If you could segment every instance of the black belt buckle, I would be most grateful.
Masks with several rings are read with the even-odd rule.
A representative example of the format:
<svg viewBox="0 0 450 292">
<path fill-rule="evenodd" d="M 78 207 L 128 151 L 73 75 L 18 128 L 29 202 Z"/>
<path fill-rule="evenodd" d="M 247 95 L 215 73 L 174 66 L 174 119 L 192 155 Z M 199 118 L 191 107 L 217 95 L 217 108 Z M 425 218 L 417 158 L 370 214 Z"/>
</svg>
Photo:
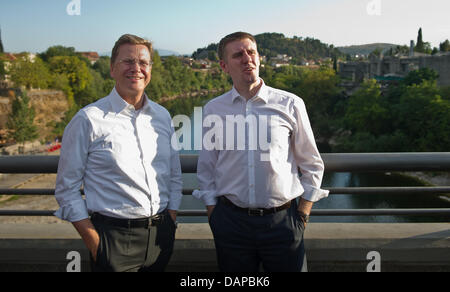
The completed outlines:
<svg viewBox="0 0 450 292">
<path fill-rule="evenodd" d="M 164 215 L 163 214 L 160 214 L 150 217 L 149 222 L 151 226 L 156 226 L 160 224 L 163 220 L 164 219 Z"/>
<path fill-rule="evenodd" d="M 120 226 L 129 228 L 143 228 L 148 229 L 150 223 L 148 219 L 126 219 L 122 222 L 126 222 L 126 226 L 123 225 L 125 224 L 117 224 Z"/>
<path fill-rule="evenodd" d="M 253 208 L 249 208 L 248 211 L 248 215 L 251 216 L 264 216 L 264 209 Z"/>
</svg>

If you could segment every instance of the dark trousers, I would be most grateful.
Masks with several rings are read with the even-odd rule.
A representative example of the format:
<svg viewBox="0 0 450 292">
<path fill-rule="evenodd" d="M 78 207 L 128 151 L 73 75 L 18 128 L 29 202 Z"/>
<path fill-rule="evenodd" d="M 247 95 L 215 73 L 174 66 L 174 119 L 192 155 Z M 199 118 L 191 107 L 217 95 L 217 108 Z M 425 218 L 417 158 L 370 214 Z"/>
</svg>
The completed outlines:
<svg viewBox="0 0 450 292">
<path fill-rule="evenodd" d="M 251 216 L 224 203 L 220 199 L 211 215 L 210 224 L 214 237 L 219 268 L 223 272 L 258 272 L 261 264 L 265 272 L 281 272 L 286 271 L 295 272 L 307 272 L 306 256 L 303 237 L 304 231 L 304 226 L 297 211 L 297 203 L 294 199 L 290 208 L 271 214 L 263 216 Z"/>
<path fill-rule="evenodd" d="M 159 272 L 164 271 L 170 259 L 173 249 L 175 237 L 176 226 L 167 211 L 164 211 L 158 220 L 151 220 L 149 225 L 144 227 L 118 226 L 106 218 L 101 216 L 93 216 L 91 219 L 94 226 L 100 237 L 100 244 L 97 253 L 97 258 L 95 263 L 91 257 L 91 270 L 94 272 Z"/>
</svg>

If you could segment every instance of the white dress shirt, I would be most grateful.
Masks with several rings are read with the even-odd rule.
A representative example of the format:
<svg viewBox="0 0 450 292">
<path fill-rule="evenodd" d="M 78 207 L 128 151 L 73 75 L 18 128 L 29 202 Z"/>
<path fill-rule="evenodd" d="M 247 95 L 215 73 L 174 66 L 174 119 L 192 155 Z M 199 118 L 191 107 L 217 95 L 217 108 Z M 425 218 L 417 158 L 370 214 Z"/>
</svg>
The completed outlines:
<svg viewBox="0 0 450 292">
<path fill-rule="evenodd" d="M 171 138 L 174 131 L 169 113 L 164 108 L 145 97 L 145 105 L 138 111 L 122 99 L 114 88 L 108 96 L 80 110 L 65 129 L 58 169 L 55 196 L 60 206 L 55 215 L 64 220 L 75 222 L 88 218 L 90 213 L 97 212 L 107 216 L 132 219 L 147 217 L 157 214 L 167 208 L 178 211 L 182 196 L 182 179 L 179 155 L 171 146 Z M 80 188 L 84 185 L 85 200 L 81 197 Z"/>
<path fill-rule="evenodd" d="M 215 205 L 219 196 L 225 195 L 235 204 L 244 208 L 269 208 L 281 206 L 291 200 L 300 196 L 309 201 L 315 202 L 327 196 L 329 192 L 320 188 L 324 171 L 324 165 L 316 145 L 305 106 L 302 99 L 293 94 L 266 86 L 261 78 L 262 86 L 257 95 L 248 101 L 238 93 L 235 88 L 209 102 L 204 108 L 203 129 L 203 149 L 200 153 L 197 172 L 200 190 L 196 190 L 193 195 L 197 198 L 203 200 L 206 205 Z M 219 131 L 223 128 L 223 136 L 219 138 L 211 134 L 210 130 L 218 125 Z M 236 126 L 237 115 L 249 122 L 243 127 Z M 211 151 L 211 146 L 205 145 L 209 140 L 213 141 L 215 148 Z M 267 146 L 263 144 L 266 135 Z"/>
</svg>

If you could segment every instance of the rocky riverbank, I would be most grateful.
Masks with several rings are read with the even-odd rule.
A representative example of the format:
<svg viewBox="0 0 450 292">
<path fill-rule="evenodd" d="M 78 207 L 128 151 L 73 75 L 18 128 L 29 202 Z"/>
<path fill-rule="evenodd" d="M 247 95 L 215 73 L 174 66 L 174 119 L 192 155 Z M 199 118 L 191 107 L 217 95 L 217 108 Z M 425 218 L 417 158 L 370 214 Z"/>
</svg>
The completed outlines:
<svg viewBox="0 0 450 292">
<path fill-rule="evenodd" d="M 432 186 L 450 186 L 450 172 L 403 172 L 400 174 L 407 176 L 413 177 L 423 182 L 424 184 Z"/>
<path fill-rule="evenodd" d="M 418 180 L 424 184 L 424 185 L 433 186 L 450 186 L 450 172 L 402 172 L 401 175 L 412 177 Z M 443 194 L 438 197 L 447 202 L 450 202 L 450 194 Z"/>
</svg>

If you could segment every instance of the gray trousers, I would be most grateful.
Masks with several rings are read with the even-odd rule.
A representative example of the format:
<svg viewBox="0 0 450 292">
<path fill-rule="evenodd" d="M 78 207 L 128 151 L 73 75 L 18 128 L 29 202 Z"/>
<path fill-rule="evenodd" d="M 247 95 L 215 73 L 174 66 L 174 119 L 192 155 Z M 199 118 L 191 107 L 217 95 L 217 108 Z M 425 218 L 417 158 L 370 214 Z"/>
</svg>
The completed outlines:
<svg viewBox="0 0 450 292">
<path fill-rule="evenodd" d="M 100 244 L 97 253 L 97 258 L 95 262 L 91 259 L 91 270 L 94 272 L 159 272 L 164 271 L 170 259 L 173 249 L 175 237 L 176 226 L 167 211 L 164 211 L 160 219 L 155 221 L 147 227 L 134 227 L 118 226 L 107 219 L 95 217 L 94 215 L 91 219 L 94 226 L 100 237 Z"/>
<path fill-rule="evenodd" d="M 219 268 L 223 272 L 259 272 L 261 264 L 265 272 L 307 272 L 306 256 L 303 237 L 304 231 L 304 226 L 297 211 L 297 203 L 294 199 L 290 208 L 275 213 L 262 216 L 250 216 L 246 213 L 225 204 L 219 200 L 210 218 L 210 224 L 214 237 Z"/>
</svg>

